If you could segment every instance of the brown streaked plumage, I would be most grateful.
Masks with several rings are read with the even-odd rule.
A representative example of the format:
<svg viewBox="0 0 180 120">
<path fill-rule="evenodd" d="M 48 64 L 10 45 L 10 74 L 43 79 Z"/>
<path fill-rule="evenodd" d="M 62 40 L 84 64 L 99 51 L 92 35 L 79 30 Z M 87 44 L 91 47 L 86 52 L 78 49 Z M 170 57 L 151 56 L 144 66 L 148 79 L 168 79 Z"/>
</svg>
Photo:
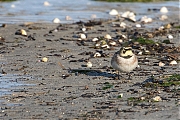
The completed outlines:
<svg viewBox="0 0 180 120">
<path fill-rule="evenodd" d="M 123 47 L 118 51 L 116 52 L 112 58 L 111 63 L 112 67 L 117 70 L 121 72 L 125 72 L 128 73 L 130 72 L 137 67 L 138 63 L 138 60 L 135 54 L 133 54 L 132 49 L 131 47 Z"/>
</svg>

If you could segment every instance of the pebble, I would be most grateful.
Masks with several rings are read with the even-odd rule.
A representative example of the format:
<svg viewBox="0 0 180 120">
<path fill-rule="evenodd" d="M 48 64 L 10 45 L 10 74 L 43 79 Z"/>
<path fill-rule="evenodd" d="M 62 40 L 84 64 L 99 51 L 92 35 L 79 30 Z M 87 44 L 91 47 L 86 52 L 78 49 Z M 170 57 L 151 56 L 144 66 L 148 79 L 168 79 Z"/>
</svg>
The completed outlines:
<svg viewBox="0 0 180 120">
<path fill-rule="evenodd" d="M 69 16 L 66 16 L 65 19 L 67 20 L 71 20 L 73 19 Z"/>
<path fill-rule="evenodd" d="M 95 59 L 97 57 L 101 57 L 101 54 L 98 52 L 97 51 L 94 55 Z"/>
<path fill-rule="evenodd" d="M 120 23 L 120 27 L 125 28 L 126 28 L 126 23 L 122 22 Z"/>
<path fill-rule="evenodd" d="M 85 39 L 87 38 L 85 34 L 81 33 L 80 36 L 80 38 L 84 40 Z"/>
<path fill-rule="evenodd" d="M 142 26 L 140 24 L 136 24 L 136 27 L 139 28 Z"/>
<path fill-rule="evenodd" d="M 113 9 L 109 12 L 109 14 L 114 16 L 119 14 L 117 10 Z"/>
<path fill-rule="evenodd" d="M 169 18 L 168 17 L 167 15 L 166 15 L 162 15 L 159 19 L 163 21 Z"/>
</svg>

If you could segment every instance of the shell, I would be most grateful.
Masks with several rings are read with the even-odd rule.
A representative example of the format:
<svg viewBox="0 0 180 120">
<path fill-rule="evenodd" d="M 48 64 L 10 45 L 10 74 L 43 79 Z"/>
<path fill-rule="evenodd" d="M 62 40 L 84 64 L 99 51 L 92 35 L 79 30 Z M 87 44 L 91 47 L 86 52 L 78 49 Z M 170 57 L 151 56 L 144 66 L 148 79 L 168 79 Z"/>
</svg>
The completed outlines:
<svg viewBox="0 0 180 120">
<path fill-rule="evenodd" d="M 44 6 L 50 6 L 50 3 L 47 1 L 45 1 L 44 4 Z"/>
<path fill-rule="evenodd" d="M 113 9 L 109 12 L 110 15 L 114 15 L 114 16 L 119 14 L 117 10 Z"/>
<path fill-rule="evenodd" d="M 174 60 L 169 63 L 171 65 L 176 65 L 178 63 Z"/>
<path fill-rule="evenodd" d="M 47 57 L 43 57 L 42 60 L 42 62 L 47 62 L 48 60 L 48 58 Z"/>
<path fill-rule="evenodd" d="M 88 63 L 87 61 L 87 65 L 86 63 L 87 67 L 92 67 L 92 63 L 89 61 Z"/>
<path fill-rule="evenodd" d="M 69 16 L 66 16 L 65 19 L 67 20 L 71 20 L 73 19 Z"/>
<path fill-rule="evenodd" d="M 159 19 L 163 21 L 164 20 L 168 19 L 167 15 L 162 15 Z"/>
<path fill-rule="evenodd" d="M 92 40 L 93 42 L 98 41 L 98 38 L 93 38 Z"/>
<path fill-rule="evenodd" d="M 173 39 L 173 36 L 172 35 L 168 35 L 167 38 L 169 39 Z"/>
<path fill-rule="evenodd" d="M 162 101 L 161 97 L 159 96 L 157 96 L 152 99 L 157 102 Z"/>
<path fill-rule="evenodd" d="M 87 38 L 86 35 L 81 33 L 80 36 L 81 39 L 86 39 Z"/>
<path fill-rule="evenodd" d="M 120 27 L 125 28 L 126 27 L 126 23 L 122 22 L 120 23 Z"/>
<path fill-rule="evenodd" d="M 165 66 L 165 63 L 161 62 L 159 62 L 159 65 L 160 67 Z"/>
<path fill-rule="evenodd" d="M 54 18 L 53 21 L 53 23 L 60 23 L 60 19 L 58 18 Z"/>
<path fill-rule="evenodd" d="M 101 54 L 98 52 L 97 51 L 94 55 L 94 57 L 101 57 Z"/>
<path fill-rule="evenodd" d="M 116 43 L 115 41 L 110 41 L 109 44 L 113 46 L 117 44 Z"/>
<path fill-rule="evenodd" d="M 26 36 L 27 36 L 27 32 L 23 29 L 20 30 L 21 34 L 21 35 Z"/>
<path fill-rule="evenodd" d="M 140 24 L 136 24 L 136 27 L 139 28 L 142 26 Z"/>
<path fill-rule="evenodd" d="M 108 34 L 107 34 L 103 37 L 107 39 L 112 39 L 112 37 Z"/>
<path fill-rule="evenodd" d="M 168 13 L 168 9 L 166 7 L 162 7 L 160 10 L 161 13 Z"/>
</svg>

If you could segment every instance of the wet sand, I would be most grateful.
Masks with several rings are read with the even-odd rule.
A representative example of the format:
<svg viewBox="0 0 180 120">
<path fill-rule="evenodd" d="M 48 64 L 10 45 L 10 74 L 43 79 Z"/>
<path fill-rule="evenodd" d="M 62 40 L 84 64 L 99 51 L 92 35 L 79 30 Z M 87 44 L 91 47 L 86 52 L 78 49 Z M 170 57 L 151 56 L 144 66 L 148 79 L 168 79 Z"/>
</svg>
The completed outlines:
<svg viewBox="0 0 180 120">
<path fill-rule="evenodd" d="M 8 24 L 0 28 L 0 35 L 6 40 L 1 40 L 1 57 L 4 63 L 1 68 L 4 75 L 13 74 L 23 76 L 29 76 L 31 77 L 20 79 L 16 79 L 17 83 L 29 84 L 28 85 L 17 87 L 12 90 L 12 94 L 1 96 L 1 101 L 0 119 L 7 119 L 138 119 L 180 119 L 179 112 L 179 85 L 173 85 L 169 87 L 159 87 L 149 86 L 149 84 L 159 81 L 164 80 L 167 76 L 180 73 L 179 64 L 175 65 L 169 65 L 170 60 L 166 58 L 169 56 L 177 56 L 170 59 L 179 61 L 179 44 L 179 29 L 174 26 L 179 26 L 178 17 L 169 17 L 169 20 L 163 22 L 163 26 L 171 22 L 173 26 L 155 35 L 151 38 L 147 37 L 146 33 L 154 33 L 156 29 L 162 25 L 157 20 L 152 23 L 147 24 L 140 28 L 135 27 L 136 23 L 123 19 L 119 20 L 125 22 L 129 26 L 125 29 L 118 26 L 118 21 L 114 19 L 110 20 L 100 20 L 89 22 L 82 22 L 71 24 L 48 24 L 44 23 L 12 24 Z M 126 80 L 127 76 L 125 73 L 121 73 L 123 77 L 118 80 L 115 71 L 111 68 L 110 61 L 113 54 L 129 39 L 120 38 L 121 34 L 132 36 L 133 38 L 136 31 L 145 38 L 154 40 L 155 42 L 162 43 L 162 41 L 167 39 L 167 34 L 172 34 L 174 38 L 171 40 L 171 44 L 163 44 L 160 48 L 159 46 L 143 45 L 135 43 L 130 44 L 139 60 L 139 67 L 134 70 L 132 74 L 132 80 Z M 96 48 L 92 39 L 96 37 L 103 39 L 106 34 L 110 34 L 113 40 L 117 42 L 117 46 L 110 46 L 110 48 Z M 79 40 L 79 35 L 82 32 L 83 24 L 86 28 L 87 39 L 83 40 Z M 27 36 L 18 35 L 14 34 L 20 29 L 24 29 L 27 33 Z M 143 51 L 143 47 L 150 51 L 150 53 L 137 54 Z M 90 68 L 85 67 L 88 61 L 91 61 L 93 66 Z M 162 67 L 157 64 L 162 60 L 166 65 Z M 157 102 L 152 99 L 158 96 L 162 99 Z M 100 53 L 102 57 L 93 57 L 96 52 Z M 42 62 L 43 57 L 49 58 L 47 62 Z M 118 42 L 119 39 L 122 39 L 123 43 Z M 146 27 L 151 24 L 154 27 Z"/>
</svg>

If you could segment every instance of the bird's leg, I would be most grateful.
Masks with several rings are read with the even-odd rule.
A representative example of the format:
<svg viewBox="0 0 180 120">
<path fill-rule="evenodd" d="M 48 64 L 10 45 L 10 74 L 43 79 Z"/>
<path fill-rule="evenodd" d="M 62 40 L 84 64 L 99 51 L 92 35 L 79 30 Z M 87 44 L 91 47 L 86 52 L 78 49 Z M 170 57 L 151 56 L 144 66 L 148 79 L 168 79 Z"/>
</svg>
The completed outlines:
<svg viewBox="0 0 180 120">
<path fill-rule="evenodd" d="M 120 79 L 120 75 L 118 70 L 118 79 Z"/>
<path fill-rule="evenodd" d="M 128 73 L 128 80 L 132 80 L 131 75 L 132 72 Z"/>
</svg>

